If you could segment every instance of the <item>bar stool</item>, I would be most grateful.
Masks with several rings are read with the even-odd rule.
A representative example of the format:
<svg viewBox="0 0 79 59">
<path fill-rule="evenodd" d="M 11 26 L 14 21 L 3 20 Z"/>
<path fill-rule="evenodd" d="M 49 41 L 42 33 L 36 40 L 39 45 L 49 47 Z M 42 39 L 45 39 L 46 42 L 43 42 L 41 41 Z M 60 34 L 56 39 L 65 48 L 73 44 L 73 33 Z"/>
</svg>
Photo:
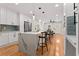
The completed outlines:
<svg viewBox="0 0 79 59">
<path fill-rule="evenodd" d="M 43 56 L 43 48 L 46 47 L 48 52 L 47 40 L 47 33 L 46 32 L 42 32 L 42 36 L 39 36 L 38 45 L 37 46 L 37 50 L 38 52 L 38 48 L 41 47 L 42 49 L 42 53 L 41 53 Z M 40 42 L 41 40 L 41 44 Z"/>
<path fill-rule="evenodd" d="M 50 41 L 50 36 L 53 36 L 55 34 L 52 30 L 51 32 L 48 33 L 47 31 L 48 40 Z"/>
</svg>

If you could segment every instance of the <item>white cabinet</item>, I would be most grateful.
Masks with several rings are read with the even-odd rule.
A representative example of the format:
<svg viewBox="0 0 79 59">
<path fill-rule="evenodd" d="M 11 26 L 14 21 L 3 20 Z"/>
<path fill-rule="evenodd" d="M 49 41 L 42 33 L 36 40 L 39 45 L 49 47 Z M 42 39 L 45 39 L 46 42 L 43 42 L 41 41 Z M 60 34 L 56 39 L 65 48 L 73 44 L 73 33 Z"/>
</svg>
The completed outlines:
<svg viewBox="0 0 79 59">
<path fill-rule="evenodd" d="M 9 35 L 9 42 L 13 42 L 18 41 L 18 34 L 15 32 L 10 32 Z"/>
<path fill-rule="evenodd" d="M 18 41 L 18 32 L 9 32 L 5 33 L 0 33 L 0 46 L 7 45 L 5 44 L 11 43 L 12 45 L 12 42 Z"/>
<path fill-rule="evenodd" d="M 12 32 L 10 33 L 9 34 L 9 42 L 13 42 L 15 37 L 14 33 Z"/>
<path fill-rule="evenodd" d="M 15 12 L 11 10 L 4 8 L 0 8 L 0 24 L 1 24 L 14 25 L 19 25 L 19 20 L 18 22 L 19 17 L 18 19 L 18 13 Z"/>
<path fill-rule="evenodd" d="M 19 16 L 15 13 L 13 13 L 13 19 L 12 17 L 13 21 L 12 19 L 13 25 L 19 25 L 18 22 L 19 22 L 17 17 Z"/>
<path fill-rule="evenodd" d="M 17 17 L 19 16 L 16 15 L 18 14 L 12 11 L 7 9 L 7 24 L 12 25 L 18 25 L 18 21 Z"/>
<path fill-rule="evenodd" d="M 1 33 L 0 36 L 0 46 L 5 45 L 9 43 L 8 37 L 8 33 Z"/>
<path fill-rule="evenodd" d="M 12 25 L 12 21 L 13 19 L 12 18 L 13 16 L 10 10 L 7 9 L 7 19 L 5 20 L 7 20 L 6 24 L 11 25 Z"/>
<path fill-rule="evenodd" d="M 6 17 L 6 8 L 0 8 L 0 24 L 6 24 L 6 20 L 7 22 Z"/>
</svg>

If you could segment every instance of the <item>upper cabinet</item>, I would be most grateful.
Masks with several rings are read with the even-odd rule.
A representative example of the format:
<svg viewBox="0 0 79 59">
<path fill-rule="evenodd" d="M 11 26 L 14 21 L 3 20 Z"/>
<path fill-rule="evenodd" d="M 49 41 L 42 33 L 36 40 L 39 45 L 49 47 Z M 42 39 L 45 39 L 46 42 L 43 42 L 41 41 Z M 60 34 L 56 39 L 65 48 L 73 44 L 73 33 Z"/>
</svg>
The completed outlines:
<svg viewBox="0 0 79 59">
<path fill-rule="evenodd" d="M 12 25 L 19 25 L 18 20 L 19 22 L 18 18 L 18 14 L 14 12 L 12 12 L 12 11 L 7 9 L 7 24 Z"/>
<path fill-rule="evenodd" d="M 0 24 L 6 24 L 6 20 L 7 22 L 6 17 L 7 19 L 6 14 L 6 8 L 0 8 Z"/>
<path fill-rule="evenodd" d="M 1 24 L 14 25 L 19 25 L 19 22 L 18 13 L 15 12 L 5 8 L 1 8 L 0 11 L 0 24 Z"/>
<path fill-rule="evenodd" d="M 66 13 L 66 16 L 73 16 L 75 14 L 73 12 L 74 8 L 73 3 L 67 3 L 64 8 L 64 12 Z"/>
<path fill-rule="evenodd" d="M 13 13 L 13 24 L 15 25 L 19 25 L 19 15 L 15 13 Z"/>
<path fill-rule="evenodd" d="M 11 11 L 7 9 L 7 16 L 6 14 L 7 18 L 6 17 L 7 21 L 6 23 L 10 25 L 12 25 L 12 20 L 13 22 L 12 16 L 13 18 Z"/>
</svg>

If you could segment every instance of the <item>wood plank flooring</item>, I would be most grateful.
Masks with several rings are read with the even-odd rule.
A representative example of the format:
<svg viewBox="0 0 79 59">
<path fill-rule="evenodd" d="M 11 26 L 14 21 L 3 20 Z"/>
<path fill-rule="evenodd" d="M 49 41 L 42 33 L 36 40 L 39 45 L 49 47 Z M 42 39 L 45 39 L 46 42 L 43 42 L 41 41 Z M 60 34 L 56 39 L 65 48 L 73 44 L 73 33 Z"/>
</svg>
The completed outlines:
<svg viewBox="0 0 79 59">
<path fill-rule="evenodd" d="M 58 56 L 64 56 L 64 36 L 60 34 L 55 34 L 55 35 L 51 37 L 49 45 L 48 55 L 50 55 L 53 56 L 51 55 Z"/>
<path fill-rule="evenodd" d="M 52 36 L 51 37 L 48 44 L 48 52 L 45 47 L 43 53 L 44 51 L 44 56 L 63 56 L 64 54 L 64 36 L 60 34 L 54 34 L 56 35 Z M 28 53 L 19 52 L 18 45 L 19 44 L 15 44 L 7 47 L 1 48 L 0 49 L 0 56 L 28 56 Z M 41 56 L 41 49 L 40 47 L 38 51 L 36 51 L 36 55 L 39 56 Z"/>
<path fill-rule="evenodd" d="M 25 56 L 28 55 L 22 52 L 19 52 L 18 48 L 18 44 L 13 44 L 15 45 L 7 46 L 9 47 L 0 48 L 0 56 Z"/>
<path fill-rule="evenodd" d="M 44 52 L 43 50 L 44 56 L 64 56 L 64 36 L 60 34 L 55 34 L 55 35 L 50 37 L 50 40 L 48 44 L 48 52 L 45 47 L 44 50 Z M 37 55 L 41 55 L 41 51 L 42 49 L 40 47 L 38 52 L 37 50 Z"/>
</svg>

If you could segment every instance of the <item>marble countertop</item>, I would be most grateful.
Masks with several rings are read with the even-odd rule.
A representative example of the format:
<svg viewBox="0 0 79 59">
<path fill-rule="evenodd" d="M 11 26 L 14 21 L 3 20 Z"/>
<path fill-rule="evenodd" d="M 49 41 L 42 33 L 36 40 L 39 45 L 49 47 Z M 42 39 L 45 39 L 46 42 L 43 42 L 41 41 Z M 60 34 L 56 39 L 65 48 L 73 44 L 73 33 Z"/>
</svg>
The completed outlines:
<svg viewBox="0 0 79 59">
<path fill-rule="evenodd" d="M 40 34 L 42 32 L 20 32 L 23 34 Z"/>
<path fill-rule="evenodd" d="M 67 39 L 74 47 L 76 47 L 77 41 L 77 39 L 75 35 L 69 35 L 68 34 Z"/>
<path fill-rule="evenodd" d="M 69 35 L 66 37 L 72 40 L 75 41 L 77 40 L 75 35 Z"/>
</svg>

